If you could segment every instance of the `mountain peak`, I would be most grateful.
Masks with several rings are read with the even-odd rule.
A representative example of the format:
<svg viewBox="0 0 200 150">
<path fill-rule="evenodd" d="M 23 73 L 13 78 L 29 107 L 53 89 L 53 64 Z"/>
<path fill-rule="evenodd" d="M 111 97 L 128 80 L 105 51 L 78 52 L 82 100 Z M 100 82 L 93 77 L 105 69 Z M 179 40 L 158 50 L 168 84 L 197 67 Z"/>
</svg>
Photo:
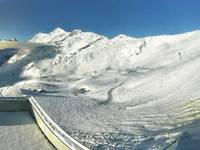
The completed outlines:
<svg viewBox="0 0 200 150">
<path fill-rule="evenodd" d="M 49 34 L 54 35 L 65 33 L 67 32 L 61 28 L 57 27 L 59 28 L 56 28 Z"/>
<path fill-rule="evenodd" d="M 73 30 L 71 33 L 70 31 L 70 36 L 72 36 L 78 34 L 82 32 L 80 29 L 77 29 Z"/>
<path fill-rule="evenodd" d="M 116 36 L 111 40 L 116 41 L 126 39 L 135 39 L 135 38 L 122 34 L 120 34 Z"/>
</svg>

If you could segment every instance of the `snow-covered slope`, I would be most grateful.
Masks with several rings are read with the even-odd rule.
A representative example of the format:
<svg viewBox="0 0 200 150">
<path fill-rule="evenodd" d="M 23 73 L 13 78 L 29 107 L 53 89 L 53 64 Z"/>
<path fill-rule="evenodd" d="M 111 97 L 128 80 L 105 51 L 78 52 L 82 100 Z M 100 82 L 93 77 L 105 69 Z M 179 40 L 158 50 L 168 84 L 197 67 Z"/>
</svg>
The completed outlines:
<svg viewBox="0 0 200 150">
<path fill-rule="evenodd" d="M 46 43 L 59 47 L 58 53 L 53 61 L 54 67 L 51 66 L 51 69 L 61 68 L 63 72 L 76 74 L 77 75 L 93 75 L 104 72 L 109 72 L 109 70 L 118 70 L 119 78 L 123 74 L 127 76 L 124 80 L 128 80 L 122 86 L 115 90 L 113 94 L 115 101 L 120 102 L 130 101 L 131 100 L 137 98 L 149 97 L 151 99 L 160 99 L 166 97 L 170 97 L 176 91 L 178 86 L 178 91 L 183 90 L 185 87 L 188 91 L 184 94 L 191 95 L 191 92 L 198 95 L 199 91 L 192 88 L 189 86 L 196 83 L 195 75 L 199 75 L 198 68 L 200 50 L 199 46 L 200 38 L 200 31 L 196 31 L 178 35 L 169 35 L 141 38 L 139 39 L 128 37 L 124 35 L 120 35 L 111 39 L 92 33 L 77 30 L 70 32 L 66 32 L 61 29 L 56 29 L 49 34 L 45 34 L 45 41 L 43 36 L 36 35 L 29 41 L 33 42 Z M 135 74 L 138 74 L 137 79 L 133 79 Z"/>
<path fill-rule="evenodd" d="M 175 137 L 171 141 L 178 139 L 187 128 L 183 131 L 180 129 L 175 131 L 176 127 L 181 127 L 199 119 L 200 110 L 195 106 L 199 106 L 200 90 L 200 45 L 200 31 L 195 31 L 177 35 L 167 35 L 139 38 L 135 38 L 124 35 L 120 35 L 110 39 L 104 36 L 93 33 L 76 30 L 68 32 L 58 28 L 49 33 L 41 33 L 37 34 L 27 43 L 15 43 L 18 45 L 12 46 L 7 43 L 0 47 L 0 54 L 4 52 L 8 48 L 16 47 L 18 51 L 4 60 L 0 68 L 0 78 L 1 94 L 5 96 L 12 96 L 24 94 L 52 96 L 55 101 L 42 100 L 48 104 L 44 104 L 54 119 L 68 132 L 77 131 L 92 135 L 98 133 L 109 135 L 114 132 L 115 133 L 134 134 L 134 136 L 139 137 L 148 135 L 149 138 L 156 138 L 150 143 L 158 147 L 163 145 L 155 140 L 160 137 L 166 142 L 164 147 L 170 142 L 170 138 Z M 89 143 L 89 146 L 105 139 L 101 139 L 95 141 L 95 137 L 86 142 L 77 136 L 78 140 Z M 64 97 L 64 106 L 54 97 Z M 158 135 L 162 130 L 162 136 Z M 37 99 L 46 99 L 44 97 Z M 170 129 L 170 135 L 167 134 Z"/>
<path fill-rule="evenodd" d="M 169 35 L 164 36 L 148 37 L 139 39 L 128 37 L 124 35 L 120 35 L 112 39 L 107 39 L 106 37 L 102 36 L 92 33 L 87 32 L 83 32 L 79 30 L 75 30 L 71 32 L 66 32 L 63 30 L 58 28 L 49 34 L 40 33 L 34 36 L 30 41 L 39 43 L 52 44 L 60 47 L 60 51 L 63 55 L 58 56 L 60 61 L 64 64 L 66 64 L 69 68 L 73 68 L 73 71 L 77 71 L 83 73 L 89 70 L 95 70 L 108 68 L 129 69 L 139 67 L 149 67 L 153 68 L 164 67 L 169 65 L 173 65 L 184 62 L 194 56 L 194 57 L 199 53 L 198 46 L 200 31 L 196 31 L 179 35 L 167 36 Z M 180 55 L 185 58 L 180 62 Z"/>
</svg>

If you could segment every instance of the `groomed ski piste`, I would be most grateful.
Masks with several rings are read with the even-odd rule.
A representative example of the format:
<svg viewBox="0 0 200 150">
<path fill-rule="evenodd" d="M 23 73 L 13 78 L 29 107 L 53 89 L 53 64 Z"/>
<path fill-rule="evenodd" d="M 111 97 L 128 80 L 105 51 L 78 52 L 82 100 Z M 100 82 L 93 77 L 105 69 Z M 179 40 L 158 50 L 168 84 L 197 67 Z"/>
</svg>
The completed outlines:
<svg viewBox="0 0 200 150">
<path fill-rule="evenodd" d="M 189 149 L 198 149 L 200 140 L 200 128 L 199 124 L 200 112 L 200 47 L 200 31 L 196 31 L 175 35 L 167 35 L 139 38 L 135 38 L 122 35 L 109 39 L 104 36 L 93 33 L 76 30 L 68 32 L 58 28 L 49 33 L 41 33 L 37 34 L 28 42 L 0 41 L 0 57 L 1 61 L 0 72 L 0 95 L 3 97 L 12 97 L 33 96 L 35 100 L 53 122 L 67 134 L 84 146 L 91 149 L 156 149 L 176 149 L 180 150 Z"/>
</svg>

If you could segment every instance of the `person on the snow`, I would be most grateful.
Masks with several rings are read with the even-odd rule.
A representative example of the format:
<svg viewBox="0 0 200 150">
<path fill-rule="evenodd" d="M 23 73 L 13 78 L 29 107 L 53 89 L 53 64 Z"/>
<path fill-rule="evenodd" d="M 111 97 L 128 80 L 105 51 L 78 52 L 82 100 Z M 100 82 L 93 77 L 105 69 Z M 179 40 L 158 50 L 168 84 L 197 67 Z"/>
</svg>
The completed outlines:
<svg viewBox="0 0 200 150">
<path fill-rule="evenodd" d="M 182 56 L 180 51 L 178 54 L 180 58 L 180 60 L 182 60 Z"/>
</svg>

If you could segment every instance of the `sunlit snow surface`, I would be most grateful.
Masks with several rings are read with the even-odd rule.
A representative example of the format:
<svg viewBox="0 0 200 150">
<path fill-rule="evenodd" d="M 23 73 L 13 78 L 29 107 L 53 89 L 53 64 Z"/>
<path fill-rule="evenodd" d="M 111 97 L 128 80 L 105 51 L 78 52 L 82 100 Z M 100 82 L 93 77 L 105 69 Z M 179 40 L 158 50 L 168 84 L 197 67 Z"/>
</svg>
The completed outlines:
<svg viewBox="0 0 200 150">
<path fill-rule="evenodd" d="M 0 68 L 0 95 L 7 96 L 34 95 L 40 104 L 58 125 L 80 142 L 92 149 L 197 149 L 200 141 L 199 131 L 200 105 L 200 45 L 200 31 L 196 31 L 179 35 L 148 37 L 138 39 L 121 35 L 111 39 L 92 33 L 77 30 L 70 32 L 66 32 L 59 28 L 48 34 L 40 33 L 34 36 L 28 43 L 4 42 L 0 42 L 0 56 L 5 56 L 7 51 L 8 56 L 3 58 Z"/>
<path fill-rule="evenodd" d="M 37 125 L 29 112 L 0 112 L 0 149 L 5 150 L 20 150 L 24 149 L 33 150 L 54 150 L 55 148 L 53 147 L 42 133 Z"/>
</svg>

